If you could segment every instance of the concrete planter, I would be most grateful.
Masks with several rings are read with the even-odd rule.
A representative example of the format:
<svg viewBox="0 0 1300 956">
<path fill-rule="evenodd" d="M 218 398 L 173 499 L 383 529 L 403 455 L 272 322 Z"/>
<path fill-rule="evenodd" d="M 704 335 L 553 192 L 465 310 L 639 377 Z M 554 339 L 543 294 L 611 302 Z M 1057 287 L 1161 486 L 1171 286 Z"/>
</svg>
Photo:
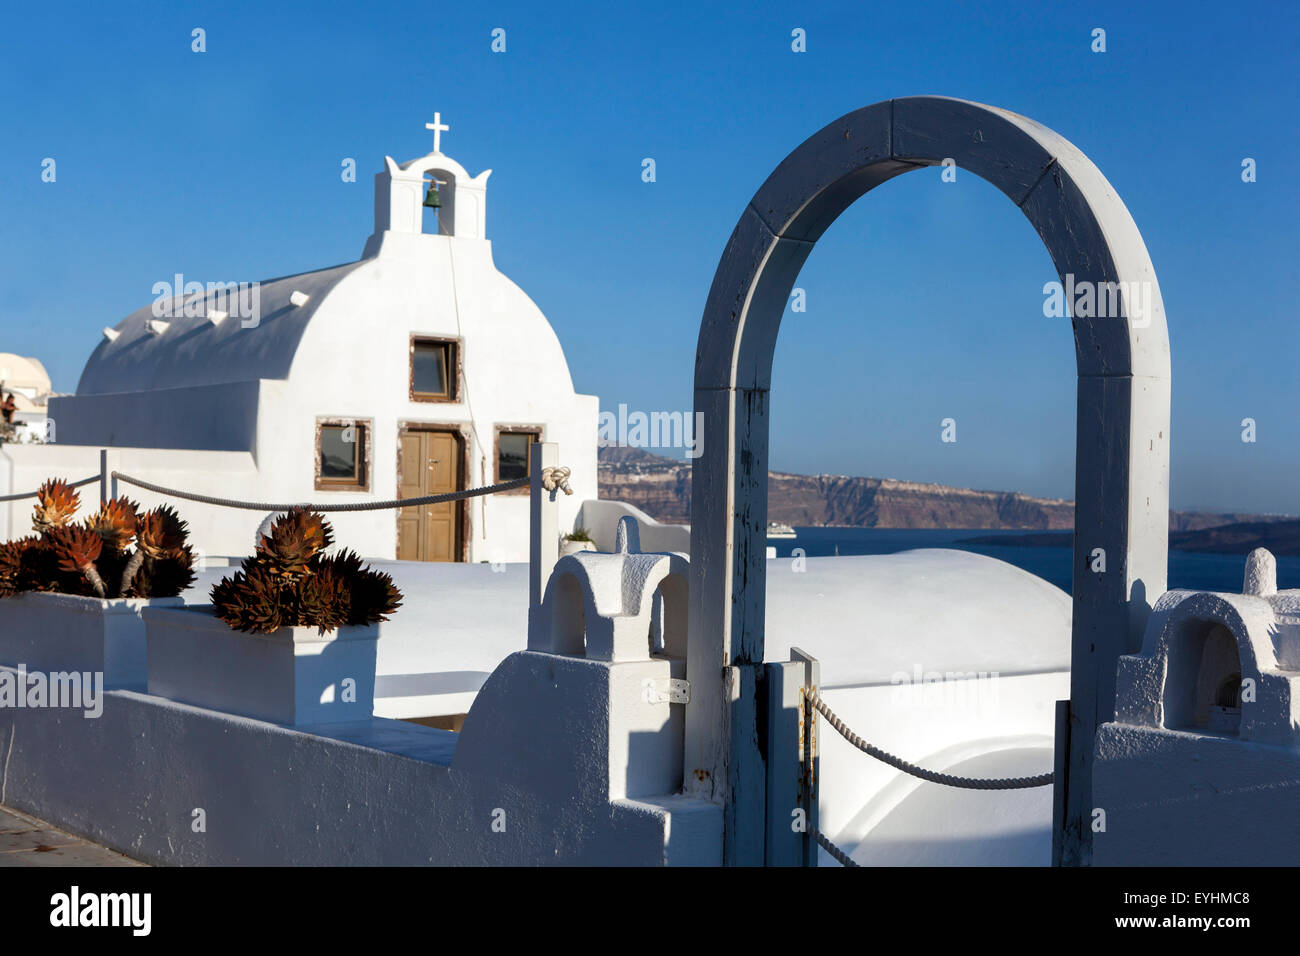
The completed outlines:
<svg viewBox="0 0 1300 956">
<path fill-rule="evenodd" d="M 583 552 L 594 552 L 597 550 L 596 546 L 593 542 L 564 539 L 561 539 L 560 554 L 562 556 Z"/>
<path fill-rule="evenodd" d="M 146 683 L 146 649 L 145 626 L 140 614 L 144 608 L 178 607 L 184 604 L 181 597 L 142 599 L 106 599 L 42 592 L 29 592 L 0 600 L 0 663 L 12 665 L 23 664 L 31 671 L 103 672 L 105 689 L 145 690 Z"/>
<path fill-rule="evenodd" d="M 379 625 L 344 627 L 321 636 L 314 627 L 284 627 L 268 635 L 236 631 L 214 616 L 211 606 L 198 605 L 172 609 L 147 609 L 144 613 L 148 647 L 148 694 L 198 706 L 287 725 L 316 724 L 366 720 L 372 717 Z"/>
</svg>

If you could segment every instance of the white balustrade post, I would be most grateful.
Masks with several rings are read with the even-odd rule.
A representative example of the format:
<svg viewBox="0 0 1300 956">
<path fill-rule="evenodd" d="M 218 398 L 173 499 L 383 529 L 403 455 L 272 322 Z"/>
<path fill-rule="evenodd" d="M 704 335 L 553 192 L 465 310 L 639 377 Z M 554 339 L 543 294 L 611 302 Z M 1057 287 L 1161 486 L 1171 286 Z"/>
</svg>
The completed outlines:
<svg viewBox="0 0 1300 956">
<path fill-rule="evenodd" d="M 558 507 L 556 499 L 560 489 L 548 492 L 542 486 L 543 469 L 558 466 L 558 444 L 548 442 L 537 442 L 530 447 L 530 592 L 528 648 L 540 650 L 548 648 L 541 632 L 543 625 L 537 618 L 548 582 L 559 555 Z"/>
</svg>

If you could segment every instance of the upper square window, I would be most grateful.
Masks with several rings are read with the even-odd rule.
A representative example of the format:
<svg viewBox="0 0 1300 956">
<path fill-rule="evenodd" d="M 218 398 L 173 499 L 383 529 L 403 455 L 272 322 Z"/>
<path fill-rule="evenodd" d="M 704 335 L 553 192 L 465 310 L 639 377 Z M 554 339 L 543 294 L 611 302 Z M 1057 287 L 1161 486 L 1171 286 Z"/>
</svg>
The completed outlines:
<svg viewBox="0 0 1300 956">
<path fill-rule="evenodd" d="M 457 343 L 453 341 L 417 338 L 412 340 L 411 355 L 410 390 L 413 401 L 456 401 L 457 358 Z"/>
</svg>

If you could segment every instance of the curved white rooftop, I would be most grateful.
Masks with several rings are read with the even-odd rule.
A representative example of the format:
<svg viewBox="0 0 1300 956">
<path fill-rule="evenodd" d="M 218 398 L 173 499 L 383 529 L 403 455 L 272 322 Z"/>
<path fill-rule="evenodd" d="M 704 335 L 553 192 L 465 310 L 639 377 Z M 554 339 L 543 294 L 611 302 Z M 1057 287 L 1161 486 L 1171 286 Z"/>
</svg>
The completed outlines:
<svg viewBox="0 0 1300 956">
<path fill-rule="evenodd" d="M 313 317 L 332 291 L 350 274 L 365 264 L 364 260 L 321 270 L 258 282 L 258 318 L 256 324 L 233 315 L 215 323 L 208 318 L 209 309 L 220 308 L 215 294 L 171 297 L 163 334 L 155 334 L 148 325 L 155 320 L 153 303 L 130 314 L 113 328 L 117 337 L 102 339 L 86 363 L 77 388 L 77 395 L 100 394 L 221 384 L 254 380 L 287 378 L 299 346 Z M 296 291 L 310 296 L 302 307 L 293 305 L 289 297 Z M 184 316 L 186 301 L 196 300 L 189 310 L 200 314 Z"/>
<path fill-rule="evenodd" d="M 886 555 L 807 558 L 806 572 L 792 572 L 790 559 L 769 561 L 766 659 L 787 660 L 790 646 L 798 646 L 821 660 L 823 685 L 829 688 L 866 684 L 889 684 L 894 674 L 911 674 L 918 661 L 928 671 L 995 671 L 1004 675 L 1060 671 L 1069 669 L 1071 608 L 1068 595 L 1051 584 L 1000 560 L 962 551 L 929 549 Z M 395 717 L 462 712 L 487 675 L 508 655 L 527 646 L 528 567 L 514 564 L 497 573 L 487 564 L 374 562 L 392 575 L 405 595 L 404 605 L 383 628 L 378 653 L 377 714 Z M 187 600 L 205 600 L 208 589 L 231 569 L 213 568 L 204 571 Z"/>
</svg>

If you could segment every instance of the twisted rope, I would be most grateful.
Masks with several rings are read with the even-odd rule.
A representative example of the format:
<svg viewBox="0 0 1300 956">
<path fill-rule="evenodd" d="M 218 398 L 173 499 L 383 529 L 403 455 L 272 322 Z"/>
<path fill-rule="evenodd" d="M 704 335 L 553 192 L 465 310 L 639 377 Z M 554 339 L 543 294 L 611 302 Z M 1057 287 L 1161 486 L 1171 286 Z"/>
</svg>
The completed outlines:
<svg viewBox="0 0 1300 956">
<path fill-rule="evenodd" d="M 810 825 L 810 831 L 820 846 L 845 868 L 856 867 L 862 866 L 850 858 L 848 854 L 827 838 L 819 829 Z"/>
<path fill-rule="evenodd" d="M 549 492 L 553 492 L 560 488 L 567 495 L 572 495 L 574 491 L 570 488 L 568 480 L 571 475 L 570 468 L 562 466 L 549 466 L 542 469 L 541 479 L 543 489 Z"/>
<path fill-rule="evenodd" d="M 817 694 L 811 693 L 807 699 L 848 742 L 863 752 L 906 773 L 927 781 L 958 788 L 978 790 L 999 790 L 1031 788 L 1050 785 L 1053 781 L 1053 772 L 1030 777 L 1006 778 L 969 778 L 940 773 L 916 766 L 870 744 L 851 731 Z"/>
<path fill-rule="evenodd" d="M 354 512 L 380 510 L 444 503 L 511 490 L 527 485 L 530 481 L 528 476 L 488 486 L 456 492 L 402 499 L 391 499 L 379 501 L 324 504 L 302 503 L 293 504 L 243 501 L 187 492 L 158 485 L 115 471 L 111 475 L 119 480 L 159 494 L 217 506 L 271 512 L 282 512 L 297 508 L 320 512 Z"/>
<path fill-rule="evenodd" d="M 40 491 L 31 491 L 24 493 L 19 493 L 0 496 L 0 502 L 15 501 L 36 496 Z M 100 481 L 100 475 L 95 475 L 75 482 L 69 483 L 69 487 L 76 488 L 95 482 Z"/>
</svg>

